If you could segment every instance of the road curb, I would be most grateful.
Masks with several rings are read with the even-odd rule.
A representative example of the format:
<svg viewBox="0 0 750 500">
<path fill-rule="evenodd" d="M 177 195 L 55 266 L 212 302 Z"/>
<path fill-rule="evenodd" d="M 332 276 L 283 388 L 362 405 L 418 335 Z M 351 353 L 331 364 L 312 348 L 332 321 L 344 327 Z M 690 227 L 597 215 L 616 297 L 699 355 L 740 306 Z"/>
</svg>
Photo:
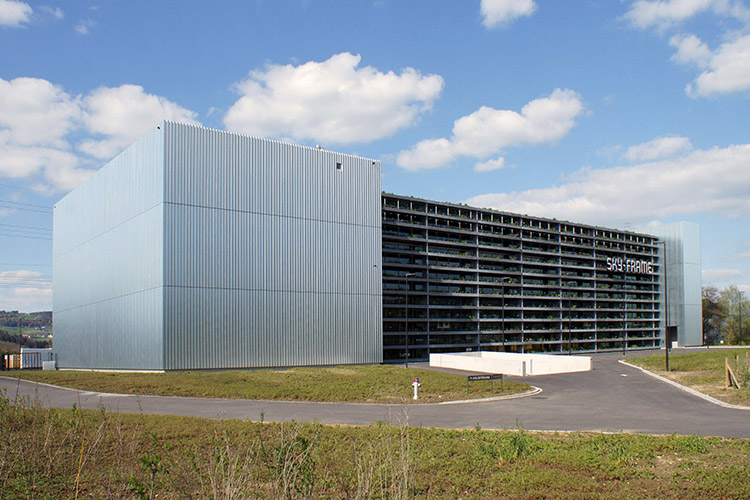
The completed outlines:
<svg viewBox="0 0 750 500">
<path fill-rule="evenodd" d="M 438 403 L 440 405 L 459 404 L 476 403 L 506 400 L 532 396 L 543 392 L 541 388 L 535 386 L 531 386 L 533 390 L 522 393 L 503 396 L 490 397 L 490 398 L 473 399 L 446 401 Z"/>
<path fill-rule="evenodd" d="M 180 396 L 145 394 L 113 393 L 105 393 L 54 385 L 47 383 L 15 377 L 1 376 L 0 378 L 12 381 L 18 381 L 76 393 L 80 396 L 91 397 L 132 397 L 144 399 L 151 398 L 164 398 L 187 399 L 219 401 L 242 401 L 275 402 L 306 404 L 318 404 L 322 405 L 337 404 L 378 406 L 406 406 L 404 407 L 455 404 L 465 404 L 497 401 L 514 399 L 536 395 L 542 392 L 541 388 L 532 385 L 531 391 L 515 394 L 485 398 L 423 403 L 384 403 L 368 402 L 334 401 L 268 400 L 258 399 L 250 400 L 230 398 L 202 398 L 198 396 Z"/>
<path fill-rule="evenodd" d="M 43 382 L 16 377 L 12 377 L 0 375 L 0 378 L 13 381 L 20 381 L 55 389 L 64 390 L 78 393 L 78 394 L 83 396 L 110 397 L 142 396 L 137 394 L 115 393 L 106 393 L 73 388 L 55 385 Z"/>
<path fill-rule="evenodd" d="M 675 387 L 683 391 L 698 397 L 716 405 L 726 408 L 750 411 L 750 407 L 730 404 L 717 399 L 700 392 L 645 369 L 641 367 L 627 362 L 623 360 L 619 360 L 618 362 L 624 365 L 637 369 L 650 376 Z"/>
</svg>

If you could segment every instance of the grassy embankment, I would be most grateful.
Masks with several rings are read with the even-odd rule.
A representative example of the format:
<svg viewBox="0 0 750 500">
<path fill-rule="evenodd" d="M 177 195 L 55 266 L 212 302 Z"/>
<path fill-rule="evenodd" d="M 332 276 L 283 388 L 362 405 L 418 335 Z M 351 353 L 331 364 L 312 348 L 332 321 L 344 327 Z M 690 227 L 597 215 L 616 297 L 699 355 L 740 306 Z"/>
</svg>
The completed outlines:
<svg viewBox="0 0 750 500">
<path fill-rule="evenodd" d="M 708 349 L 691 352 L 676 354 L 669 354 L 670 372 L 665 372 L 665 354 L 657 354 L 647 357 L 631 358 L 627 361 L 686 386 L 725 402 L 739 405 L 750 406 L 750 383 L 746 383 L 742 389 L 730 388 L 725 388 L 725 359 L 729 359 L 732 367 L 740 378 L 744 378 L 739 373 L 743 364 L 747 370 L 747 361 L 750 349 Z M 737 369 L 736 358 L 740 355 L 740 370 Z M 746 378 L 750 379 L 750 373 Z"/>
<path fill-rule="evenodd" d="M 99 392 L 150 395 L 301 401 L 335 401 L 391 403 L 397 404 L 412 403 L 412 380 L 419 377 L 421 385 L 419 403 L 436 402 L 501 395 L 499 381 L 494 381 L 494 394 L 489 381 L 470 382 L 468 397 L 465 376 L 421 369 L 406 369 L 402 366 L 374 365 L 321 368 L 296 368 L 281 370 L 238 370 L 213 372 L 121 373 L 54 371 L 5 372 L 1 374 L 67 387 Z M 530 385 L 523 383 L 505 381 L 503 395 L 516 394 L 530 390 Z"/>
<path fill-rule="evenodd" d="M 10 342 L 0 340 L 0 353 L 16 353 L 20 352 L 20 347 L 18 344 Z"/>
<path fill-rule="evenodd" d="M 103 411 L 51 410 L 21 402 L 0 401 L 0 498 L 34 498 L 161 499 L 320 498 L 343 499 L 367 498 L 560 499 L 750 499 L 750 440 L 671 436 L 660 437 L 620 434 L 542 434 L 523 431 L 445 430 L 386 425 L 356 426 L 325 426 L 313 424 L 268 424 L 239 421 L 207 421 L 199 418 L 110 414 Z"/>
</svg>

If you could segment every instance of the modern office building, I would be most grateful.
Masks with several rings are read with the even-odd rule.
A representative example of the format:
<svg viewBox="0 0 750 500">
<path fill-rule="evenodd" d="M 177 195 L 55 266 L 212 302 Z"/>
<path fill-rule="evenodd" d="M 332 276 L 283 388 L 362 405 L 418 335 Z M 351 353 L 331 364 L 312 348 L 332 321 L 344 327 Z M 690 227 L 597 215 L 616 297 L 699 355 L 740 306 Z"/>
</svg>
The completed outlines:
<svg viewBox="0 0 750 500">
<path fill-rule="evenodd" d="M 670 323 L 681 345 L 700 345 L 701 312 L 689 302 L 697 292 L 700 301 L 700 252 L 698 227 L 693 224 L 668 225 L 664 231 L 672 235 L 666 244 L 671 261 L 664 267 L 664 242 L 655 236 L 402 196 L 383 194 L 383 279 L 384 361 L 402 361 L 408 352 L 409 359 L 424 360 L 431 353 L 489 350 L 520 352 L 575 353 L 660 347 L 665 333 L 666 319 L 665 299 L 672 305 Z M 672 297 L 664 287 L 665 279 L 672 290 Z M 687 254 L 690 267 L 682 264 Z"/>
<path fill-rule="evenodd" d="M 381 193 L 379 161 L 171 122 L 162 122 L 55 205 L 53 255 L 56 366 L 71 369 L 169 370 L 375 363 L 427 359 L 429 353 L 480 350 L 571 353 L 660 347 L 668 320 L 682 345 L 700 344 L 700 252 L 698 227 L 684 223 L 663 228 L 664 240 L 656 236 Z"/>
</svg>

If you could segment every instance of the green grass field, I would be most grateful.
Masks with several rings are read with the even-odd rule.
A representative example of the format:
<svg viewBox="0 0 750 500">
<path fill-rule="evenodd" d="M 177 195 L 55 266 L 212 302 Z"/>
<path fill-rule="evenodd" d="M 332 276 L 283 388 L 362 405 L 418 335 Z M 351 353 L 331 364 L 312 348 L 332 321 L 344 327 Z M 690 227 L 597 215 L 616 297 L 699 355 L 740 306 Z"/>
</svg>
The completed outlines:
<svg viewBox="0 0 750 500">
<path fill-rule="evenodd" d="M 412 381 L 418 377 L 422 385 L 418 402 L 437 402 L 470 398 L 478 398 L 501 395 L 499 381 L 494 381 L 494 394 L 489 381 L 471 382 L 468 397 L 466 391 L 466 377 L 449 373 L 387 365 L 354 366 L 303 368 L 293 368 L 281 370 L 240 370 L 209 372 L 124 373 L 52 371 L 3 372 L 7 375 L 67 387 L 100 392 L 129 394 L 301 401 L 403 403 L 412 403 Z M 531 387 L 524 383 L 505 381 L 503 395 L 522 393 Z"/>
<path fill-rule="evenodd" d="M 734 369 L 738 355 L 740 359 L 740 365 L 748 366 L 747 361 L 750 357 L 750 349 L 702 349 L 691 352 L 676 354 L 669 354 L 670 372 L 665 372 L 665 354 L 658 354 L 646 357 L 631 358 L 627 361 L 703 393 L 732 404 L 750 406 L 750 384 L 744 385 L 742 389 L 730 388 L 725 388 L 725 360 L 729 359 Z M 750 373 L 745 377 L 750 379 Z"/>
<path fill-rule="evenodd" d="M 504 431 L 428 429 L 386 425 L 354 426 L 325 426 L 313 424 L 268 424 L 239 421 L 214 421 L 183 417 L 111 414 L 102 411 L 48 410 L 26 402 L 0 400 L 0 498 L 192 499 L 307 498 L 352 499 L 443 499 L 674 499 L 750 499 L 750 440 L 691 437 L 574 433 L 564 434 L 530 433 L 520 429 Z"/>
</svg>

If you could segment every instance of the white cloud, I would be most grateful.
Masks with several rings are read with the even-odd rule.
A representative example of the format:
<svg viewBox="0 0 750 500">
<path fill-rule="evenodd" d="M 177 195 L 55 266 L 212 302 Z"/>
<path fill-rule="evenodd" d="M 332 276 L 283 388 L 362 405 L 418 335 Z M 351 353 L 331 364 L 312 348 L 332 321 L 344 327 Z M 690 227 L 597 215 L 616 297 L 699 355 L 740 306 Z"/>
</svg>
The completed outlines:
<svg viewBox="0 0 750 500">
<path fill-rule="evenodd" d="M 43 274 L 39 272 L 35 271 L 25 270 L 16 270 L 12 271 L 6 271 L 0 272 L 0 281 L 7 283 L 9 282 L 16 283 L 25 283 L 29 280 L 35 280 L 37 281 L 43 278 Z"/>
<path fill-rule="evenodd" d="M 64 157 L 63 160 L 69 160 L 68 162 L 60 161 L 56 161 L 53 163 L 48 163 L 45 167 L 44 176 L 47 181 L 58 189 L 66 191 L 73 189 L 93 174 L 96 170 L 79 167 L 79 162 L 76 157 L 76 161 L 69 157 Z"/>
<path fill-rule="evenodd" d="M 58 20 L 62 20 L 64 17 L 64 12 L 61 8 L 57 7 L 45 6 L 41 6 L 40 10 L 50 15 Z"/>
<path fill-rule="evenodd" d="M 456 148 L 451 140 L 445 138 L 422 140 L 410 150 L 406 151 L 401 151 L 396 158 L 396 163 L 403 168 L 412 171 L 417 171 L 442 167 L 456 159 L 457 155 Z"/>
<path fill-rule="evenodd" d="M 680 63 L 694 65 L 703 70 L 693 83 L 686 87 L 687 94 L 694 97 L 704 97 L 718 94 L 738 92 L 750 90 L 750 34 L 722 43 L 714 53 L 695 35 L 673 37 L 670 42 L 678 50 L 672 59 Z"/>
<path fill-rule="evenodd" d="M 196 114 L 161 97 L 145 93 L 141 86 L 125 85 L 114 88 L 98 88 L 85 97 L 68 95 L 62 88 L 42 79 L 30 78 L 19 78 L 9 81 L 0 78 L 0 176 L 12 178 L 24 178 L 41 175 L 46 182 L 58 189 L 69 190 L 76 186 L 93 172 L 88 166 L 100 166 L 101 162 L 91 159 L 109 159 L 135 140 L 156 123 L 164 119 L 195 123 Z M 82 141 L 78 153 L 74 151 L 68 138 L 69 134 L 87 132 L 94 135 Z"/>
<path fill-rule="evenodd" d="M 746 242 L 744 245 L 744 250 L 733 254 L 729 258 L 730 261 L 745 260 L 750 260 L 750 242 Z"/>
<path fill-rule="evenodd" d="M 27 270 L 10 271 L 0 272 L 0 282 L 5 286 L 0 286 L 0 301 L 5 309 L 29 312 L 52 309 L 52 286 L 50 280 L 41 273 Z"/>
<path fill-rule="evenodd" d="M 80 159 L 70 151 L 70 144 L 65 137 L 80 126 L 81 109 L 79 99 L 68 94 L 60 87 L 42 79 L 30 78 L 17 78 L 10 81 L 0 79 L 0 175 L 11 178 L 24 178 L 42 173 L 45 180 L 62 189 L 71 189 L 82 179 L 90 175 L 91 171 L 80 168 Z"/>
<path fill-rule="evenodd" d="M 644 29 L 652 27 L 663 29 L 683 22 L 703 12 L 710 11 L 720 16 L 733 18 L 747 22 L 750 18 L 750 11 L 741 1 L 733 0 L 636 0 L 624 17 L 636 27 Z"/>
<path fill-rule="evenodd" d="M 389 71 L 384 73 L 370 66 L 359 67 L 361 56 L 344 52 L 335 55 L 323 62 L 312 61 L 299 65 L 268 65 L 265 69 L 252 71 L 247 79 L 234 85 L 241 95 L 224 116 L 224 124 L 230 130 L 256 136 L 291 137 L 297 140 L 313 140 L 326 144 L 343 144 L 370 141 L 390 136 L 400 129 L 413 125 L 422 113 L 428 111 L 441 92 L 444 81 L 439 75 L 422 76 L 416 69 L 406 68 L 399 74 Z"/>
<path fill-rule="evenodd" d="M 488 172 L 505 168 L 506 164 L 504 157 L 498 157 L 500 158 L 490 160 L 483 162 L 477 163 L 474 167 L 474 171 L 479 173 L 484 172 Z"/>
<path fill-rule="evenodd" d="M 4 287 L 0 287 L 0 302 L 6 310 L 17 310 L 23 312 L 32 312 L 50 310 L 52 309 L 52 285 L 46 285 L 44 286 Z"/>
<path fill-rule="evenodd" d="M 584 108 L 579 96 L 575 91 L 555 89 L 550 96 L 536 99 L 526 104 L 519 113 L 511 110 L 500 110 L 485 106 L 474 112 L 455 121 L 451 138 L 432 139 L 421 141 L 410 150 L 399 152 L 397 159 L 398 166 L 414 171 L 441 167 L 461 156 L 485 158 L 509 146 L 553 142 L 567 135 L 575 125 L 575 118 L 583 112 Z"/>
<path fill-rule="evenodd" d="M 705 213 L 719 214 L 731 217 L 750 217 L 750 154 L 750 143 L 708 150 L 696 150 L 684 156 L 655 162 L 604 169 L 581 170 L 556 187 L 506 193 L 492 193 L 475 196 L 465 202 L 471 205 L 556 218 L 612 226 L 629 222 L 638 224 L 659 218 Z"/>
<path fill-rule="evenodd" d="M 709 47 L 695 35 L 689 34 L 687 35 L 675 35 L 670 40 L 670 45 L 676 48 L 677 52 L 671 58 L 674 62 L 693 65 L 702 68 L 708 67 L 713 57 L 713 55 Z"/>
<path fill-rule="evenodd" d="M 744 273 L 737 269 L 711 269 L 711 270 L 702 270 L 702 282 L 708 284 L 728 282 L 734 280 L 744 278 Z"/>
<path fill-rule="evenodd" d="M 52 148 L 17 146 L 0 143 L 0 175 L 11 178 L 25 178 L 42 172 L 46 180 L 61 189 L 71 189 L 93 172 L 92 171 L 79 168 L 80 160 L 76 155 L 70 152 Z"/>
<path fill-rule="evenodd" d="M 67 94 L 62 88 L 42 79 L 34 78 L 18 78 L 8 81 L 0 79 L 0 130 L 5 129 L 9 134 L 9 141 L 19 145 L 40 145 L 64 148 L 66 143 L 64 136 L 71 131 L 80 115 L 80 106 L 78 100 Z"/>
<path fill-rule="evenodd" d="M 750 90 L 750 35 L 744 35 L 750 26 L 750 9 L 741 0 L 639 0 L 634 2 L 625 16 L 636 28 L 644 28 L 654 27 L 662 31 L 670 27 L 675 26 L 701 13 L 710 12 L 719 18 L 719 28 L 723 33 L 724 42 L 714 51 L 696 35 L 683 33 L 672 36 L 668 43 L 677 50 L 671 59 L 676 63 L 694 66 L 703 72 L 694 81 L 686 86 L 686 93 L 692 97 L 707 97 Z M 729 20 L 742 26 L 739 30 L 732 31 Z"/>
<path fill-rule="evenodd" d="M 536 10 L 537 6 L 534 0 L 481 0 L 480 10 L 483 17 L 483 23 L 485 27 L 489 29 L 505 25 L 511 21 L 520 17 L 531 16 Z"/>
<path fill-rule="evenodd" d="M 695 15 L 700 12 L 708 10 L 716 0 L 636 0 L 632 5 L 629 11 L 625 14 L 625 18 L 629 20 L 633 25 L 640 28 L 659 27 L 664 27 L 681 22 Z"/>
<path fill-rule="evenodd" d="M 93 134 L 106 136 L 101 139 L 88 139 L 79 144 L 80 150 L 96 158 L 109 159 L 144 134 L 148 129 L 163 120 L 171 120 L 194 124 L 198 124 L 196 113 L 180 106 L 162 97 L 146 93 L 140 85 L 123 85 L 115 88 L 102 87 L 95 90 L 83 99 L 83 121 L 87 130 Z"/>
<path fill-rule="evenodd" d="M 87 35 L 92 28 L 96 26 L 96 22 L 91 19 L 83 19 L 78 22 L 74 27 L 74 31 L 81 35 Z"/>
<path fill-rule="evenodd" d="M 692 147 L 691 141 L 687 137 L 671 136 L 657 138 L 641 144 L 629 147 L 625 153 L 624 157 L 633 162 L 653 161 L 667 158 L 690 151 Z"/>
<path fill-rule="evenodd" d="M 0 0 L 0 26 L 17 27 L 21 27 L 30 21 L 33 10 L 27 3 L 14 0 Z"/>
</svg>

